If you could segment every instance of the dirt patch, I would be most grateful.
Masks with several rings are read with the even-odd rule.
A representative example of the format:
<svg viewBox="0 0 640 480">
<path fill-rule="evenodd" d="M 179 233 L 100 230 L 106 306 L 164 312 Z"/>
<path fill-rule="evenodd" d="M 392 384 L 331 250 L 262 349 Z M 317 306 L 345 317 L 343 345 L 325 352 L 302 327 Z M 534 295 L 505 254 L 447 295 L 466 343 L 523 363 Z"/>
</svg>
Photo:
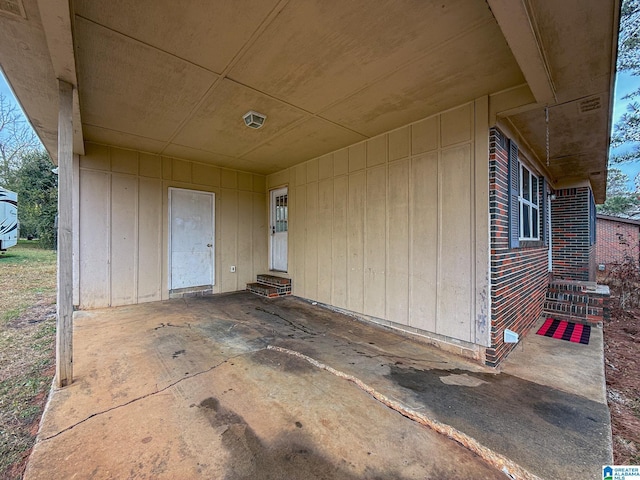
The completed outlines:
<svg viewBox="0 0 640 480">
<path fill-rule="evenodd" d="M 56 306 L 52 303 L 54 298 L 49 298 L 40 301 L 36 304 L 28 309 L 25 313 L 14 319 L 6 323 L 6 328 L 11 329 L 21 329 L 40 324 L 52 318 L 55 319 L 56 313 Z"/>
<path fill-rule="evenodd" d="M 638 356 L 640 349 L 640 308 L 627 309 L 613 308 L 611 320 L 605 323 L 604 328 L 605 374 L 606 372 L 607 394 L 611 414 L 614 454 L 614 463 L 621 465 L 640 465 L 640 362 Z M 612 286 L 612 303 L 616 305 L 617 291 Z"/>
</svg>

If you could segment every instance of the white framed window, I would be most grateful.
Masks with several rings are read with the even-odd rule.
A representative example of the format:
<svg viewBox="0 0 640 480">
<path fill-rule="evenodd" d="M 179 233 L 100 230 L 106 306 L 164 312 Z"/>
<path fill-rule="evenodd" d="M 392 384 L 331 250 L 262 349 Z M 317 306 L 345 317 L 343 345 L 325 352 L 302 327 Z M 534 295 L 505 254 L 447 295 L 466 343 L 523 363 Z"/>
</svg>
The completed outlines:
<svg viewBox="0 0 640 480">
<path fill-rule="evenodd" d="M 527 168 L 520 163 L 519 182 L 519 195 L 518 199 L 519 203 L 519 240 L 540 240 L 540 220 L 539 191 L 538 178 Z"/>
</svg>

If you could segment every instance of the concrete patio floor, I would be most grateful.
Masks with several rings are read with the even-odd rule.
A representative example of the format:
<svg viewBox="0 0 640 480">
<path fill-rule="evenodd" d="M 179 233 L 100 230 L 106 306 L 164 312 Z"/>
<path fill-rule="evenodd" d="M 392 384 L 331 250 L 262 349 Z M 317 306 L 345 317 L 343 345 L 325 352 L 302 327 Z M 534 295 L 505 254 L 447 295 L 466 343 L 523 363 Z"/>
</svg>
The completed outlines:
<svg viewBox="0 0 640 480">
<path fill-rule="evenodd" d="M 506 478 L 504 467 L 516 478 L 601 479 L 601 466 L 611 462 L 610 420 L 606 400 L 602 359 L 602 329 L 593 328 L 589 347 L 529 334 L 499 371 L 485 368 L 393 331 L 367 324 L 292 297 L 268 300 L 244 292 L 75 313 L 74 324 L 74 384 L 52 392 L 24 478 L 29 479 L 107 478 L 318 479 L 407 479 L 420 478 L 457 479 Z"/>
</svg>

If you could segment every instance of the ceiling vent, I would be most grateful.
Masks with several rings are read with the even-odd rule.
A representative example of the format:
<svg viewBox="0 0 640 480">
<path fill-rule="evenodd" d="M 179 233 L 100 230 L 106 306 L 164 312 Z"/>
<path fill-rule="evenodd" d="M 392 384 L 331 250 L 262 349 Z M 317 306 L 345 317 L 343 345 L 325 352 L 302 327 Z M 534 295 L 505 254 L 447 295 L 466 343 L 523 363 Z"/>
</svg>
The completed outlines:
<svg viewBox="0 0 640 480">
<path fill-rule="evenodd" d="M 248 111 L 243 117 L 245 125 L 250 128 L 257 129 L 262 127 L 266 119 L 266 115 L 264 115 L 254 111 Z"/>
<path fill-rule="evenodd" d="M 578 109 L 580 114 L 584 115 L 594 113 L 602 109 L 602 100 L 601 96 L 594 96 L 583 99 L 578 102 Z"/>
<path fill-rule="evenodd" d="M 0 12 L 20 17 L 26 19 L 26 15 L 23 4 L 22 0 L 0 0 Z"/>
</svg>

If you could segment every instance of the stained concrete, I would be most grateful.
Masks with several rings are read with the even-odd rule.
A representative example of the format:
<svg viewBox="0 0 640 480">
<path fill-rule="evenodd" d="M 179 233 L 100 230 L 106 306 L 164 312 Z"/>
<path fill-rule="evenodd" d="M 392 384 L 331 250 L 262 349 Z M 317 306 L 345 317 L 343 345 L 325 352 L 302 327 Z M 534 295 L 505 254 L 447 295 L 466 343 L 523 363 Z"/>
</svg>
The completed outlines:
<svg viewBox="0 0 640 480">
<path fill-rule="evenodd" d="M 76 379 L 72 386 L 52 393 L 25 479 L 54 478 L 342 478 L 506 478 L 504 474 L 456 442 L 388 408 L 354 384 L 295 356 L 266 348 L 275 345 L 298 352 L 357 379 L 406 408 L 450 426 L 542 478 L 599 479 L 601 465 L 610 462 L 609 418 L 606 403 L 506 372 L 496 372 L 382 328 L 366 324 L 291 297 L 268 300 L 245 293 L 239 293 L 76 313 L 74 332 L 74 368 Z"/>
<path fill-rule="evenodd" d="M 570 393 L 574 393 L 599 403 L 607 404 L 603 352 L 603 333 L 602 326 L 594 325 L 591 329 L 589 346 L 576 343 L 554 339 L 540 335 L 534 335 L 547 318 L 540 318 L 524 342 L 517 346 L 504 363 L 502 367 L 503 372 L 537 383 Z"/>
</svg>

